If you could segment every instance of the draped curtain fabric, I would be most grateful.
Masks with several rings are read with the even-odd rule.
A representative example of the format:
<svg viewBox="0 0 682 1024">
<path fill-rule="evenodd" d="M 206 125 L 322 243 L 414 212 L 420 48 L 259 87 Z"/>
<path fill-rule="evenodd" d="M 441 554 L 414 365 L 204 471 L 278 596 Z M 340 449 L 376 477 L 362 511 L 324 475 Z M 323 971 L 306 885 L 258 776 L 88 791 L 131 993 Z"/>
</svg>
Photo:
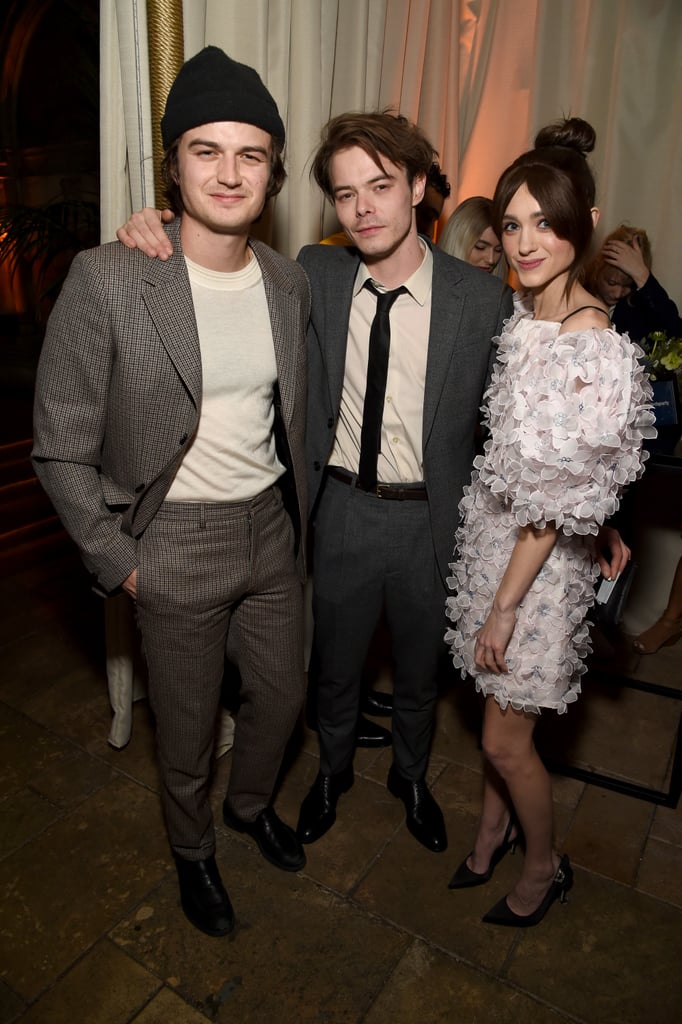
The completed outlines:
<svg viewBox="0 0 682 1024">
<path fill-rule="evenodd" d="M 558 4 L 553 0 L 540 0 L 530 123 L 534 130 L 565 110 L 586 117 L 597 130 L 597 148 L 593 164 L 597 172 L 597 192 L 601 215 L 599 234 L 603 235 L 624 221 L 646 229 L 652 241 L 655 273 L 676 301 L 682 307 L 682 130 L 682 5 L 676 0 L 574 0 L 569 4 Z"/>
<path fill-rule="evenodd" d="M 126 220 L 130 210 L 154 203 L 153 137 L 152 132 L 146 10 L 145 0 L 100 0 L 100 69 L 101 235 L 103 242 L 115 238 L 115 230 Z"/>
<path fill-rule="evenodd" d="M 682 203 L 679 184 L 682 179 L 682 4 L 675 0 L 373 0 L 183 0 L 185 60 L 209 42 L 256 68 L 276 98 L 287 127 L 288 183 L 257 229 L 260 236 L 288 255 L 336 229 L 333 212 L 308 179 L 311 156 L 325 120 L 345 110 L 391 107 L 418 121 L 433 142 L 453 188 L 444 216 L 464 197 L 491 193 L 502 169 L 526 148 L 541 125 L 571 112 L 587 118 L 597 129 L 598 144 L 591 161 L 597 175 L 602 232 L 625 220 L 647 229 L 653 241 L 656 274 L 676 299 L 682 301 Z M 127 217 L 129 209 L 154 202 L 154 189 L 146 12 L 143 0 L 102 0 L 102 235 L 106 240 Z"/>
</svg>

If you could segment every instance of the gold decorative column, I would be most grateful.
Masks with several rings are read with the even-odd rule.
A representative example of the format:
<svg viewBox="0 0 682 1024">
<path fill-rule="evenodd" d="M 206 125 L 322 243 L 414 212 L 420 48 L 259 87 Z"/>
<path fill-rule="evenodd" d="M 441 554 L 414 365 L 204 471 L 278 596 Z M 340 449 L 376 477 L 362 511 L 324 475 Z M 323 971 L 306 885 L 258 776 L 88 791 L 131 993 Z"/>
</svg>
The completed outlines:
<svg viewBox="0 0 682 1024">
<path fill-rule="evenodd" d="M 153 145 L 155 198 L 157 209 L 165 205 L 160 177 L 160 167 L 163 156 L 163 149 L 160 130 L 160 121 L 164 111 L 166 99 L 171 86 L 184 61 L 183 16 L 182 0 L 147 0 L 148 43 L 150 76 L 151 110 L 153 130 Z"/>
</svg>

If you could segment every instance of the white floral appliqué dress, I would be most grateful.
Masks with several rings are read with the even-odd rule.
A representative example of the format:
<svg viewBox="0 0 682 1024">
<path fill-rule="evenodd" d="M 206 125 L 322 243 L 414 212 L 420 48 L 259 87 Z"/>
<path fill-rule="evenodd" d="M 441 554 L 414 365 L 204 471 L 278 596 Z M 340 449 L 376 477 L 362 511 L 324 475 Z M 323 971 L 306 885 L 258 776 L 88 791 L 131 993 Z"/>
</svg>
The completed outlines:
<svg viewBox="0 0 682 1024">
<path fill-rule="evenodd" d="M 582 661 L 591 650 L 585 614 L 594 601 L 594 585 L 599 572 L 590 555 L 589 538 L 617 510 L 622 489 L 641 475 L 648 452 L 642 450 L 642 438 L 654 436 L 650 384 L 637 358 L 642 350 L 611 329 L 589 329 L 559 334 L 560 323 L 536 320 L 521 311 L 508 320 L 499 342 L 498 359 L 486 397 L 486 420 L 490 433 L 459 507 L 464 520 L 456 535 L 456 550 L 448 584 L 454 592 L 446 601 L 447 617 L 457 624 L 445 634 L 455 666 L 474 678 L 478 691 L 494 696 L 501 707 L 534 712 L 546 707 L 563 713 L 580 692 L 580 676 L 586 671 Z M 487 617 L 516 540 L 519 527 L 531 525 L 541 528 L 550 523 L 559 530 L 556 544 L 519 607 L 516 625 L 505 654 L 510 673 L 497 675 L 479 670 L 474 661 L 474 639 Z"/>
</svg>

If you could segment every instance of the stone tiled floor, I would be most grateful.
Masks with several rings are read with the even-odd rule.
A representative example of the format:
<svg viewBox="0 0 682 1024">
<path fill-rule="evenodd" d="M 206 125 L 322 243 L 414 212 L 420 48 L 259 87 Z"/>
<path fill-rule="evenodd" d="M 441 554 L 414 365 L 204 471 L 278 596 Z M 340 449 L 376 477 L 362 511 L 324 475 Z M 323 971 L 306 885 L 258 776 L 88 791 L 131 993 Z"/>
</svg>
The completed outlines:
<svg viewBox="0 0 682 1024">
<path fill-rule="evenodd" d="M 400 807 L 384 786 L 390 759 L 388 752 L 357 751 L 357 782 L 340 803 L 337 825 L 308 851 L 306 870 L 292 876 L 267 865 L 249 840 L 218 827 L 218 857 L 239 918 L 234 935 L 221 940 L 201 936 L 182 916 L 160 814 L 151 725 L 145 702 L 135 705 L 133 741 L 121 752 L 107 746 L 109 711 L 103 671 L 101 605 L 90 593 L 77 561 L 70 554 L 0 584 L 0 1024 L 199 1024 L 203 1021 L 291 1024 L 446 1024 L 561 1024 L 671 1024 L 682 1018 L 682 809 L 670 810 L 558 775 L 555 788 L 557 843 L 574 862 L 576 882 L 568 905 L 554 907 L 541 927 L 524 931 L 489 928 L 480 915 L 510 887 L 519 862 L 508 856 L 486 888 L 448 892 L 447 880 L 472 843 L 481 785 L 476 701 L 469 689 L 452 677 L 442 690 L 429 779 L 446 815 L 451 847 L 444 855 L 429 854 L 406 832 Z M 665 785 L 681 703 L 595 683 L 563 720 L 542 720 L 543 744 L 559 759 L 569 759 L 655 787 Z M 276 805 L 290 822 L 317 769 L 315 737 L 300 728 Z M 682 643 L 648 660 L 641 670 L 667 684 L 681 677 Z M 229 755 L 217 763 L 213 798 L 218 807 L 229 773 Z M 616 646 L 607 657 L 617 661 L 626 649 Z"/>
</svg>

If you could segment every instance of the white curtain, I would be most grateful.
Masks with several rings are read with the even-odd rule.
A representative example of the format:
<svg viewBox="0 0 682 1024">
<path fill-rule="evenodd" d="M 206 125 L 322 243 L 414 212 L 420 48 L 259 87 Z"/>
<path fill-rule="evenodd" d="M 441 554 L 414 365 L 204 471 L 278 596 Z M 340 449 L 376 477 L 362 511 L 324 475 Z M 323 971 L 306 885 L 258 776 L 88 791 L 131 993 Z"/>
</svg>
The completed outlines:
<svg viewBox="0 0 682 1024">
<path fill-rule="evenodd" d="M 100 0 L 100 70 L 101 236 L 103 241 L 113 240 L 116 230 L 127 218 L 130 211 L 145 205 L 154 205 L 154 185 L 146 8 L 145 0 Z"/>
<path fill-rule="evenodd" d="M 310 158 L 325 120 L 345 110 L 390 106 L 419 122 L 440 153 L 440 162 L 453 187 L 444 217 L 468 194 L 492 194 L 498 175 L 529 144 L 540 125 L 572 112 L 593 123 L 599 139 L 593 156 L 604 232 L 624 219 L 647 230 L 653 242 L 656 274 L 677 301 L 682 301 L 682 255 L 678 241 L 682 232 L 682 144 L 682 4 L 677 0 L 303 0 L 184 0 L 185 57 L 211 42 L 256 68 L 275 97 L 287 127 L 288 183 L 258 231 L 278 249 L 293 256 L 304 243 L 318 240 L 335 229 L 334 215 L 308 180 Z M 153 201 L 146 21 L 144 0 L 102 0 L 102 235 L 109 239 L 131 209 Z"/>
<path fill-rule="evenodd" d="M 564 111 L 584 116 L 597 130 L 597 148 L 593 164 L 597 172 L 598 204 L 601 209 L 600 234 L 605 234 L 623 221 L 645 228 L 651 238 L 654 252 L 654 272 L 682 307 L 682 100 L 682 4 L 677 0 L 573 0 L 569 5 L 552 0 L 539 2 L 538 30 L 530 122 L 534 130 Z"/>
</svg>

